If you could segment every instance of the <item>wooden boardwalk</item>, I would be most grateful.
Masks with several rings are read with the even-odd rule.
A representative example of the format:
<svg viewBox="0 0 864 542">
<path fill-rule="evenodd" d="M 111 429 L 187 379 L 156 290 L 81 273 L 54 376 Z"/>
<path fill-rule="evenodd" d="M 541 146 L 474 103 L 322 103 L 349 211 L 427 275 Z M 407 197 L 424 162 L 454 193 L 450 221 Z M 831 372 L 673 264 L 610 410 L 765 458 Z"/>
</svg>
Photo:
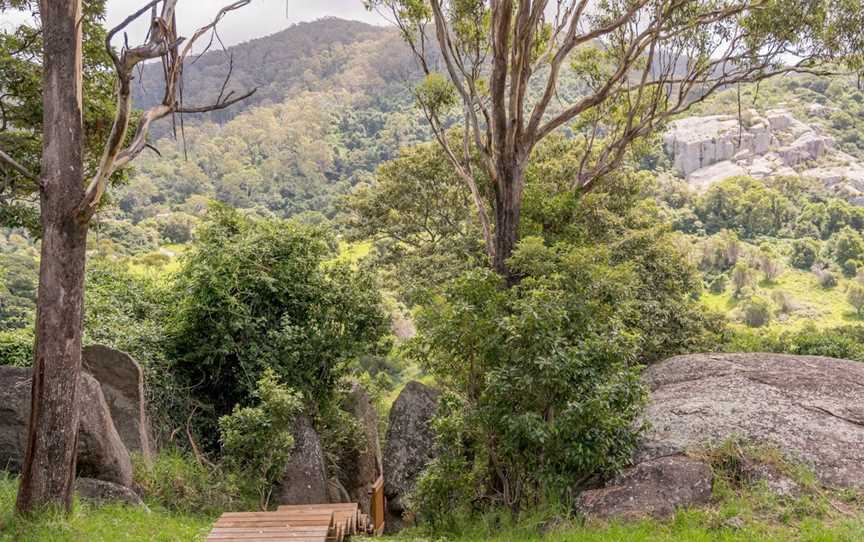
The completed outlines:
<svg viewBox="0 0 864 542">
<path fill-rule="evenodd" d="M 362 513 L 356 503 L 293 505 L 280 507 L 274 512 L 225 512 L 216 522 L 213 529 L 208 537 L 206 542 L 343 542 L 352 535 L 358 534 L 369 535 L 379 535 L 383 532 L 384 518 L 383 479 L 379 478 L 372 490 L 371 518 Z"/>
</svg>

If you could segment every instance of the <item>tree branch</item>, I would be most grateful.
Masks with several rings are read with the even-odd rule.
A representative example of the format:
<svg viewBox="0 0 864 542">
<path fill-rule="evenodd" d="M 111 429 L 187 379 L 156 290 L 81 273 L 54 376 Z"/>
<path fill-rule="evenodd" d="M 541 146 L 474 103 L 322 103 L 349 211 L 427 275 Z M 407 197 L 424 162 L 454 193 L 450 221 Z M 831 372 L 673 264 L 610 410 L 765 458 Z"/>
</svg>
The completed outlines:
<svg viewBox="0 0 864 542">
<path fill-rule="evenodd" d="M 7 164 L 14 170 L 26 178 L 35 181 L 39 184 L 39 176 L 33 173 L 5 152 L 0 149 L 0 162 Z"/>
<path fill-rule="evenodd" d="M 252 95 L 255 89 L 233 100 L 230 95 L 223 98 L 225 83 L 215 103 L 206 106 L 185 108 L 178 98 L 178 88 L 184 63 L 198 39 L 217 25 L 227 13 L 245 7 L 252 0 L 238 0 L 222 8 L 208 25 L 198 29 L 189 40 L 177 36 L 175 8 L 178 0 L 151 0 L 111 30 L 106 37 L 105 46 L 114 63 L 118 81 L 117 94 L 117 112 L 97 171 L 87 188 L 79 209 L 80 218 L 85 221 L 91 218 L 104 193 L 109 179 L 114 172 L 127 164 L 141 153 L 147 146 L 147 138 L 152 123 L 173 113 L 202 113 L 226 108 Z M 165 91 L 162 103 L 151 108 L 143 114 L 131 143 L 123 148 L 131 118 L 132 107 L 131 86 L 134 70 L 141 62 L 162 57 L 165 68 Z M 118 56 L 111 45 L 111 39 L 149 10 L 152 14 L 150 31 L 145 44 L 131 48 L 124 46 Z M 163 7 L 157 16 L 157 9 L 161 2 Z M 178 48 L 186 42 L 181 52 Z"/>
</svg>

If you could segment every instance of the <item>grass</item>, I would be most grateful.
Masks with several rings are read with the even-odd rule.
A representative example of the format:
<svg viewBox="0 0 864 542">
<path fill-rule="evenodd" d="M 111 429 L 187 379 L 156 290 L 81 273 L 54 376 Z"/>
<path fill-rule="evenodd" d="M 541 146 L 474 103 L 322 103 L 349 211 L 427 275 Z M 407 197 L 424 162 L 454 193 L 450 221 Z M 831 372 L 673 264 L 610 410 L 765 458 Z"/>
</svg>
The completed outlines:
<svg viewBox="0 0 864 542">
<path fill-rule="evenodd" d="M 620 542 L 859 542 L 864 540 L 864 496 L 852 491 L 829 491 L 820 487 L 813 472 L 804 466 L 788 461 L 779 450 L 731 440 L 716 448 L 700 452 L 696 455 L 711 466 L 714 473 L 713 497 L 711 506 L 700 509 L 681 510 L 670 520 L 645 520 L 627 523 L 584 521 L 561 512 L 566 509 L 539 511 L 515 521 L 505 512 L 491 513 L 480 517 L 456 522 L 443 534 L 414 529 L 379 541 L 384 542 Z M 794 497 L 782 497 L 768 490 L 764 481 L 753 481 L 749 479 L 743 466 L 748 462 L 769 466 L 775 471 L 796 483 L 800 493 Z"/>
<path fill-rule="evenodd" d="M 859 542 L 864 540 L 864 512 L 841 513 L 828 502 L 838 496 L 822 497 L 806 496 L 794 499 L 782 499 L 759 487 L 737 493 L 721 482 L 715 489 L 716 504 L 708 508 L 699 510 L 681 510 L 672 519 L 665 521 L 647 520 L 631 523 L 611 523 L 601 522 L 581 523 L 577 520 L 531 519 L 513 525 L 506 517 L 494 514 L 453 527 L 445 534 L 428 532 L 416 529 L 378 540 L 382 542 L 600 542 Z"/>
<path fill-rule="evenodd" d="M 204 540 L 211 527 L 214 518 L 208 516 L 180 514 L 153 507 L 149 510 L 115 505 L 98 508 L 76 501 L 72 516 L 68 518 L 57 512 L 44 512 L 29 520 L 16 519 L 13 514 L 18 480 L 0 473 L 0 542 L 179 542 Z"/>
<path fill-rule="evenodd" d="M 772 282 L 760 281 L 754 290 L 769 300 L 774 292 L 784 292 L 798 305 L 798 309 L 786 315 L 776 314 L 776 307 L 769 324 L 759 329 L 772 332 L 797 331 L 809 323 L 819 328 L 829 328 L 862 321 L 847 300 L 847 289 L 850 279 L 839 277 L 837 286 L 827 289 L 820 287 L 812 273 L 788 267 L 779 277 Z M 723 293 L 717 294 L 705 291 L 700 299 L 705 307 L 726 314 L 732 326 L 742 329 L 746 327 L 742 322 L 733 320 L 740 303 L 733 295 L 731 284 Z"/>
<path fill-rule="evenodd" d="M 722 446 L 699 453 L 698 457 L 712 465 L 715 473 L 712 505 L 701 509 L 682 510 L 669 520 L 645 520 L 631 523 L 585 522 L 568 514 L 565 507 L 541 509 L 523 515 L 516 521 L 508 512 L 498 511 L 468 518 L 456 517 L 450 526 L 432 531 L 416 527 L 394 536 L 374 539 L 355 537 L 352 542 L 728 542 L 864 542 L 864 496 L 855 492 L 831 492 L 820 488 L 812 472 L 802 466 L 786 461 L 779 451 L 731 441 Z M 170 511 L 158 505 L 156 496 L 161 495 L 162 502 L 179 505 L 185 493 L 190 504 L 197 500 L 194 495 L 182 492 L 167 494 L 151 486 L 153 497 L 149 510 L 116 505 L 97 507 L 76 501 L 73 513 L 69 519 L 58 513 L 43 513 L 28 521 L 15 518 L 13 514 L 17 485 L 16 478 L 0 473 L 0 542 L 199 542 L 204 540 L 220 510 L 215 507 L 203 513 Z M 797 497 L 781 497 L 769 491 L 763 482 L 752 482 L 742 475 L 744 458 L 772 466 L 779 472 L 795 481 L 801 489 Z M 162 466 L 155 476 L 180 486 L 189 485 L 183 478 L 184 467 Z"/>
</svg>

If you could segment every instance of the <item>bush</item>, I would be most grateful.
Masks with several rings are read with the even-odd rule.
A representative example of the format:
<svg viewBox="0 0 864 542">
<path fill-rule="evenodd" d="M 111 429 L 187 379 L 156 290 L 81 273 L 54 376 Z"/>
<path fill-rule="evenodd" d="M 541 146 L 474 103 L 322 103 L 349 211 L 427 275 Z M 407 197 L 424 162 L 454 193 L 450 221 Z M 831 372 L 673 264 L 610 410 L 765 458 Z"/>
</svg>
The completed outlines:
<svg viewBox="0 0 864 542">
<path fill-rule="evenodd" d="M 418 314 L 418 335 L 412 343 L 412 353 L 446 390 L 458 398 L 460 405 L 438 422 L 441 457 L 435 470 L 445 485 L 428 483 L 420 501 L 444 507 L 468 484 L 468 495 L 482 494 L 490 503 L 518 509 L 556 492 L 564 491 L 593 473 L 616 470 L 629 462 L 639 431 L 637 418 L 645 397 L 635 364 L 640 335 L 627 321 L 639 319 L 634 296 L 639 284 L 630 264 L 611 265 L 608 252 L 595 248 L 578 249 L 561 244 L 548 249 L 534 239 L 524 239 L 511 264 L 525 276 L 519 286 L 504 288 L 500 277 L 487 270 L 473 270 L 455 281 Z M 445 513 L 446 509 L 420 511 L 432 515 Z M 501 493 L 485 494 L 489 487 L 497 488 Z"/>
<path fill-rule="evenodd" d="M 786 332 L 779 335 L 750 332 L 739 332 L 732 335 L 724 350 L 730 352 L 767 352 L 830 357 L 860 361 L 864 362 L 864 326 L 854 325 L 825 329 L 818 329 L 811 325 L 800 331 Z"/>
<path fill-rule="evenodd" d="M 860 234 L 849 226 L 846 226 L 833 235 L 828 242 L 828 252 L 833 256 L 834 260 L 838 265 L 843 266 L 845 272 L 845 264 L 850 260 L 859 260 L 864 258 L 864 240 Z M 854 276 L 854 270 L 851 275 Z"/>
<path fill-rule="evenodd" d="M 165 447 L 152 460 L 148 461 L 136 455 L 133 459 L 135 485 L 142 491 L 145 501 L 176 512 L 191 514 L 206 514 L 215 516 L 227 510 L 242 510 L 251 508 L 238 486 L 236 477 L 229 473 L 224 472 L 216 466 L 197 462 L 192 456 L 174 447 Z"/>
<path fill-rule="evenodd" d="M 235 405 L 247 405 L 254 396 L 257 381 L 268 367 L 273 369 L 282 383 L 299 392 L 311 403 L 322 404 L 331 400 L 335 384 L 348 372 L 349 363 L 363 355 L 376 355 L 389 346 L 381 340 L 388 331 L 388 320 L 372 275 L 333 260 L 328 235 L 320 228 L 277 220 L 254 220 L 217 205 L 208 214 L 208 223 L 199 230 L 200 239 L 187 256 L 177 281 L 177 289 L 182 295 L 172 316 L 170 349 L 176 378 L 191 389 L 195 399 L 209 410 L 195 420 L 202 436 L 215 435 L 216 418 L 230 413 Z M 204 442 L 215 449 L 215 441 Z"/>
<path fill-rule="evenodd" d="M 859 269 L 864 269 L 864 264 L 861 260 L 855 259 L 850 259 L 845 261 L 842 265 L 843 274 L 847 277 L 855 277 L 858 273 Z"/>
<path fill-rule="evenodd" d="M 817 264 L 812 270 L 813 274 L 816 276 L 817 282 L 822 289 L 828 289 L 836 287 L 838 283 L 837 276 L 832 272 L 826 268 L 822 267 Z"/>
<path fill-rule="evenodd" d="M 771 305 L 766 299 L 757 296 L 748 299 L 743 306 L 744 323 L 750 327 L 761 327 L 768 324 L 771 316 Z"/>
<path fill-rule="evenodd" d="M 92 259 L 88 262 L 85 307 L 84 344 L 101 344 L 127 352 L 141 364 L 145 379 L 145 388 L 150 419 L 157 439 L 166 439 L 176 427 L 185 425 L 188 412 L 188 391 L 170 370 L 166 350 L 166 327 L 173 297 L 172 290 L 167 283 L 148 275 L 141 275 L 130 272 L 126 265 L 105 259 Z"/>
<path fill-rule="evenodd" d="M 0 331 L 0 365 L 9 365 L 21 367 L 30 367 L 33 363 L 35 340 L 32 327 L 28 327 L 19 329 L 7 331 Z"/>
<path fill-rule="evenodd" d="M 860 318 L 862 311 L 864 308 L 864 285 L 853 283 L 849 285 L 847 293 L 847 300 L 855 309 Z"/>
<path fill-rule="evenodd" d="M 792 253 L 790 257 L 790 262 L 793 267 L 804 270 L 809 270 L 816 262 L 820 248 L 820 243 L 816 240 L 811 238 L 795 239 L 792 244 Z"/>
<path fill-rule="evenodd" d="M 225 467 L 238 474 L 258 495 L 260 510 L 267 510 L 274 485 L 284 473 L 294 441 L 291 431 L 292 423 L 301 408 L 301 397 L 280 384 L 273 369 L 267 368 L 259 380 L 255 394 L 259 404 L 253 407 L 236 407 L 231 415 L 219 418 L 219 429 Z"/>
<path fill-rule="evenodd" d="M 725 275 L 721 274 L 715 277 L 709 284 L 709 291 L 715 294 L 722 294 L 726 289 L 727 283 L 727 279 Z"/>
<path fill-rule="evenodd" d="M 735 297 L 740 297 L 743 290 L 753 283 L 753 273 L 749 266 L 744 261 L 739 261 L 731 271 L 731 281 L 733 285 Z"/>
</svg>

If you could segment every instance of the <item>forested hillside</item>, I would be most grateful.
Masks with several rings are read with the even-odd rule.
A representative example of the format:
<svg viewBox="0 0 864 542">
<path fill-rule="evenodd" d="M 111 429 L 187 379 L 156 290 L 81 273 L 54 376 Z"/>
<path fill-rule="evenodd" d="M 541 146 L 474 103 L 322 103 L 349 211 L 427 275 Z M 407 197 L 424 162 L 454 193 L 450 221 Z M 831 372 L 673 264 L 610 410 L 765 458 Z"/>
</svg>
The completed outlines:
<svg viewBox="0 0 864 542">
<path fill-rule="evenodd" d="M 272 36 L 201 56 L 184 74 L 183 100 L 188 104 L 205 103 L 217 96 L 230 69 L 231 80 L 224 93 L 257 89 L 253 97 L 240 106 L 202 116 L 188 115 L 163 120 L 153 144 L 162 154 L 151 153 L 136 164 L 136 172 L 128 186 L 115 192 L 122 218 L 135 222 L 173 212 L 195 213 L 200 198 L 213 198 L 236 207 L 285 218 L 307 211 L 320 213 L 332 219 L 334 198 L 360 182 L 369 182 L 377 165 L 395 156 L 399 148 L 429 138 L 420 113 L 413 106 L 411 87 L 417 68 L 397 33 L 392 30 L 334 18 L 296 25 Z M 144 86 L 134 86 L 142 105 L 153 99 L 159 84 L 160 66 L 150 64 L 141 76 Z"/>
</svg>

